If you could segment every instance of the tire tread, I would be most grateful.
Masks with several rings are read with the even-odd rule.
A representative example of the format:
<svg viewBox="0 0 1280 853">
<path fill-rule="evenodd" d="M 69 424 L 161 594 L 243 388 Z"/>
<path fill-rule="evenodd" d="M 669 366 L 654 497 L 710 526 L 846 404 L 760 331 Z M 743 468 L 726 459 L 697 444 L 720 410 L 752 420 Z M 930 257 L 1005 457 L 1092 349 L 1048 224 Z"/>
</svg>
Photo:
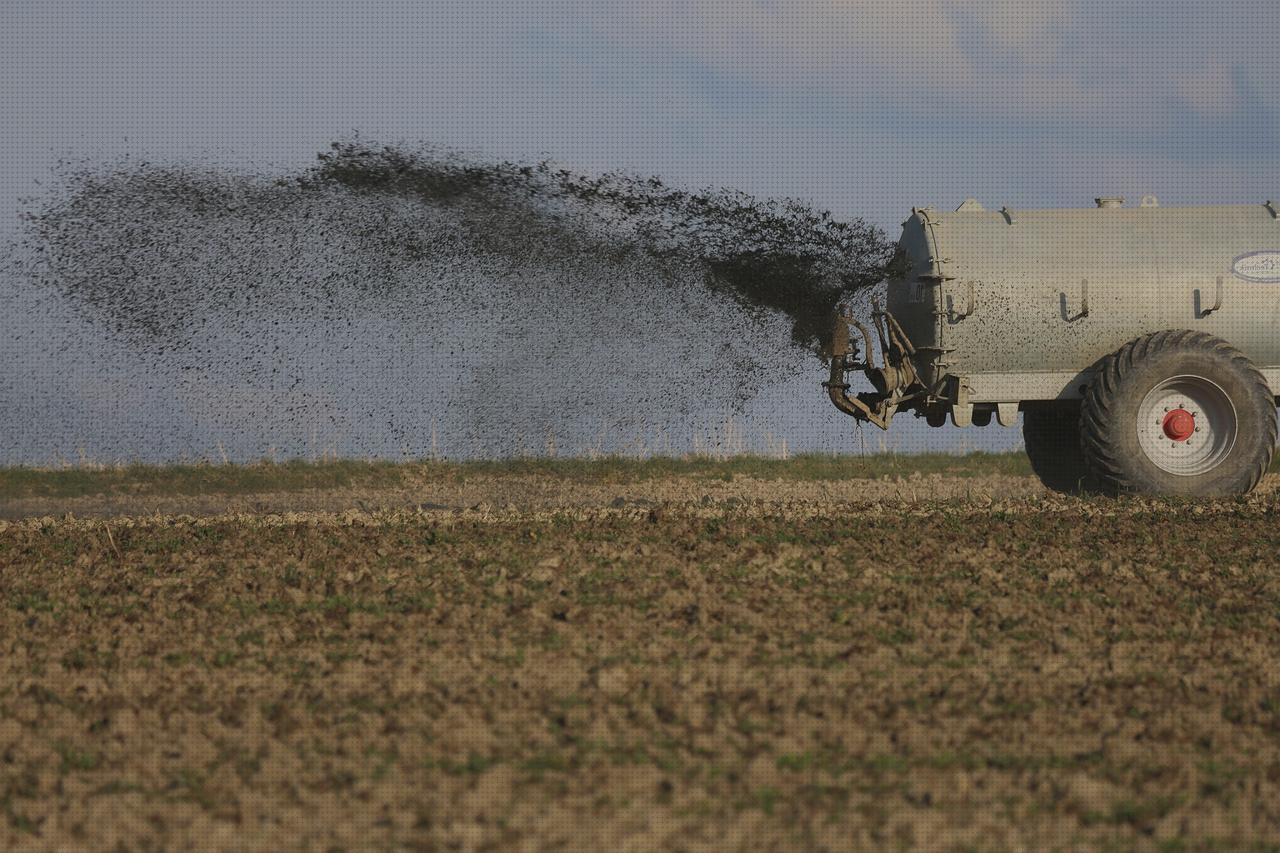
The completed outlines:
<svg viewBox="0 0 1280 853">
<path fill-rule="evenodd" d="M 1120 403 L 1118 392 L 1125 378 L 1147 359 L 1162 351 L 1170 349 L 1199 349 L 1226 359 L 1246 378 L 1254 393 L 1274 407 L 1272 392 L 1262 375 L 1245 355 L 1226 341 L 1203 332 L 1188 330 L 1167 330 L 1142 337 L 1130 342 L 1101 360 L 1085 394 L 1081 409 L 1081 448 L 1095 483 L 1106 492 L 1134 492 L 1139 490 L 1120 451 L 1121 443 L 1115 433 L 1117 420 L 1114 416 Z M 1253 490 L 1269 467 L 1271 455 L 1261 456 L 1250 473 L 1245 491 Z M 1277 436 L 1276 417 L 1265 418 L 1267 426 L 1266 447 L 1274 448 Z"/>
</svg>

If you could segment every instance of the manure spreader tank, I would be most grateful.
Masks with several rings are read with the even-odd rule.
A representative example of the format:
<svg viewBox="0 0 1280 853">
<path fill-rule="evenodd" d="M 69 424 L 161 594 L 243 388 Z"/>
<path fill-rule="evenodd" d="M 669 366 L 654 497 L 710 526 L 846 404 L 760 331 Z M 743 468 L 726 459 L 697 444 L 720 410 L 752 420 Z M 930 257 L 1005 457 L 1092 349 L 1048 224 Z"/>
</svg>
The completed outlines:
<svg viewBox="0 0 1280 853">
<path fill-rule="evenodd" d="M 883 306 L 874 302 L 869 324 L 841 310 L 836 317 L 827 390 L 839 410 L 887 430 L 895 414 L 911 412 L 932 426 L 1014 425 L 1021 411 L 1025 443 L 1034 471 L 1051 489 L 1203 496 L 1245 493 L 1255 487 L 1271 461 L 1276 439 L 1276 395 L 1280 390 L 1280 206 L 1270 201 L 1256 205 L 1164 207 L 1149 195 L 1136 207 L 1119 198 L 1098 198 L 1093 208 L 1049 210 L 986 209 L 971 198 L 950 213 L 918 207 L 904 223 Z M 874 391 L 849 394 L 848 371 L 863 371 Z"/>
</svg>

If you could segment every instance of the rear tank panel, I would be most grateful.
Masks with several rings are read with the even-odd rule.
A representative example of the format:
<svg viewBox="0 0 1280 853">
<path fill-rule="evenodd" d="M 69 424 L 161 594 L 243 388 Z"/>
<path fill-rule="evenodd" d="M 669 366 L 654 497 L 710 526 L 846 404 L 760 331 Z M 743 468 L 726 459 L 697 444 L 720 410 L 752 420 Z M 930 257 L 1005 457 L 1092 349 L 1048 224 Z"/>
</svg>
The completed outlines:
<svg viewBox="0 0 1280 853">
<path fill-rule="evenodd" d="M 970 379 L 975 402 L 1076 396 L 1071 377 L 1086 373 L 1099 359 L 1134 338 L 1163 329 L 1195 329 L 1219 336 L 1242 350 L 1266 374 L 1280 366 L 1280 219 L 1267 205 L 1167 208 L 1154 206 L 991 212 L 967 204 L 954 213 L 917 209 L 904 225 L 901 242 L 905 271 L 890 281 L 886 308 L 897 317 L 921 354 L 917 366 L 929 385 L 943 374 Z"/>
<path fill-rule="evenodd" d="M 929 227 L 930 211 L 913 211 L 912 216 L 904 223 L 898 246 L 899 257 L 894 276 L 887 283 L 886 308 L 898 321 L 918 352 L 915 367 L 925 384 L 930 386 L 939 378 L 935 373 L 938 361 L 940 333 L 939 316 L 941 291 L 934 256 L 933 235 Z"/>
</svg>

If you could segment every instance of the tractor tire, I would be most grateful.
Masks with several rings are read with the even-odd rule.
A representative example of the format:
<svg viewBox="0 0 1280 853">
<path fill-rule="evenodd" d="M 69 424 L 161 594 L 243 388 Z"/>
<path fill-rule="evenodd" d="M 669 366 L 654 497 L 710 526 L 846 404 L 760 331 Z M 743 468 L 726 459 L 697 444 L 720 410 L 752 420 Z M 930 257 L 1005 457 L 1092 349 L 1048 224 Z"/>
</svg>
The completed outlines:
<svg viewBox="0 0 1280 853">
<path fill-rule="evenodd" d="M 1100 362 L 1081 405 L 1081 448 L 1095 485 L 1101 492 L 1203 497 L 1245 494 L 1255 487 L 1271 462 L 1277 437 L 1276 400 L 1261 374 L 1242 353 L 1224 341 L 1202 332 L 1171 330 L 1148 335 L 1127 344 Z"/>
<path fill-rule="evenodd" d="M 1025 448 L 1033 471 L 1045 486 L 1054 491 L 1073 494 L 1088 490 L 1088 478 L 1080 441 L 1080 405 L 1072 402 L 1027 404 L 1023 411 L 1023 435 Z"/>
</svg>

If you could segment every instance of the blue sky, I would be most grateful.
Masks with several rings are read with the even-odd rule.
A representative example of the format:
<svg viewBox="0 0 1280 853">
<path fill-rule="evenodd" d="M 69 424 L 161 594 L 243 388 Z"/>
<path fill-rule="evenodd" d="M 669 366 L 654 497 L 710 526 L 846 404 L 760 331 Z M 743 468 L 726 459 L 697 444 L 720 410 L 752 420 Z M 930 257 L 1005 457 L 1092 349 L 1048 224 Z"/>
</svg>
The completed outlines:
<svg viewBox="0 0 1280 853">
<path fill-rule="evenodd" d="M 844 216 L 865 216 L 893 232 L 913 205 L 954 206 L 970 195 L 993 207 L 1088 206 L 1096 195 L 1158 195 L 1164 205 L 1280 199 L 1280 19 L 1272 2 L 1139 2 L 754 0 L 659 2 L 604 0 L 279 1 L 4 0 L 0 11 L 0 238 L 18 225 L 19 197 L 39 194 L 57 160 L 172 159 L 295 168 L 352 131 L 383 141 L 426 141 L 505 159 L 551 158 L 579 170 L 654 173 L 686 186 L 727 185 L 764 195 L 800 197 Z M 0 281 L 9 314 L 0 317 L 0 353 L 14 366 L 0 379 L 1 431 L 44 454 L 48 425 L 76 415 L 106 437 L 140 430 L 126 415 L 145 410 L 144 423 L 178 423 L 182 402 L 126 364 L 128 353 L 90 347 L 72 331 L 56 352 L 79 354 L 75 365 L 55 363 L 50 307 Z M 821 399 L 812 376 L 764 394 L 760 411 L 788 410 L 788 422 L 847 428 Z M 108 410 L 84 408 L 94 389 L 141 387 L 154 395 Z M 1016 432 L 945 431 L 945 441 L 1017 443 Z M 909 431 L 890 437 L 900 448 L 926 440 Z"/>
<path fill-rule="evenodd" d="M 846 214 L 864 213 L 889 226 L 918 202 L 956 203 L 968 194 L 1021 206 L 1087 204 L 1096 193 L 1159 194 L 1167 202 L 1260 201 L 1276 187 L 1278 20 L 1267 2 L 846 2 L 811 0 L 760 2 L 493 2 L 78 2 L 7 0 L 0 12 L 0 142 L 6 154 L 0 167 L 6 206 L 59 156 L 103 156 L 127 150 L 152 156 L 208 156 L 290 164 L 307 160 L 330 139 L 356 129 L 375 138 L 435 141 L 511 158 L 546 155 L 588 169 L 622 167 L 697 183 L 729 183 L 760 192 L 803 196 Z"/>
</svg>

